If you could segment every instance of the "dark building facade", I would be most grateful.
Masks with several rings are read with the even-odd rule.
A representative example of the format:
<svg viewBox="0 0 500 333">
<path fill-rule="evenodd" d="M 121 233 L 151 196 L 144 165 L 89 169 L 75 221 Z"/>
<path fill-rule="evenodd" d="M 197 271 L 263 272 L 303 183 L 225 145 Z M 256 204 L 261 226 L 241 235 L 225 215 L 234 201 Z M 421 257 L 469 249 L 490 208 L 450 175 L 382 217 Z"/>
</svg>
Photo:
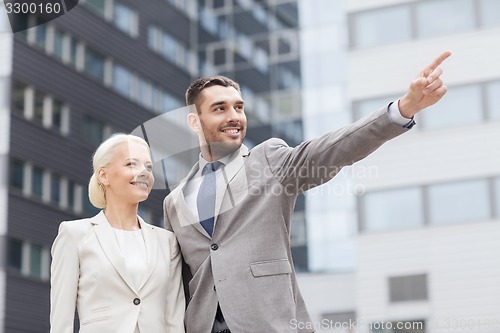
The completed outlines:
<svg viewBox="0 0 500 333">
<path fill-rule="evenodd" d="M 88 202 L 87 183 L 91 173 L 91 155 L 100 142 L 115 132 L 130 132 L 148 120 L 182 106 L 184 91 L 191 81 L 200 75 L 217 74 L 227 75 L 241 83 L 243 95 L 248 103 L 247 113 L 249 125 L 247 145 L 252 146 L 272 136 L 282 137 L 293 146 L 302 140 L 299 93 L 300 83 L 297 30 L 298 24 L 297 6 L 294 1 L 259 1 L 215 0 L 197 1 L 175 0 L 85 0 L 60 18 L 14 34 L 2 32 L 1 46 L 10 58 L 1 77 L 0 86 L 5 112 L 1 114 L 9 121 L 1 143 L 6 151 L 1 153 L 2 205 L 6 210 L 0 219 L 4 248 L 0 281 L 3 312 L 0 332 L 49 332 L 50 246 L 55 237 L 60 222 L 94 215 L 98 211 Z M 297 232 L 293 237 L 296 270 L 307 271 L 307 247 L 305 243 L 304 199 L 300 197 L 296 209 Z M 165 188 L 153 191 L 147 202 L 140 206 L 140 214 L 151 223 L 162 226 L 162 201 L 169 188 L 168 181 Z M 37 25 L 38 17 L 26 17 L 28 25 Z"/>
</svg>

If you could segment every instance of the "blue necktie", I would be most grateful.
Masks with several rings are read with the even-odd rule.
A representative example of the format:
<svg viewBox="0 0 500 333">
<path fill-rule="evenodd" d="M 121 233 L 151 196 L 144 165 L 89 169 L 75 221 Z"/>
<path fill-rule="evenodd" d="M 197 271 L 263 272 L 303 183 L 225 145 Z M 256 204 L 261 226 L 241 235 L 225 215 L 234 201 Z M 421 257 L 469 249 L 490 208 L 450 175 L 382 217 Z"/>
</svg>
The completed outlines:
<svg viewBox="0 0 500 333">
<path fill-rule="evenodd" d="M 203 178 L 202 182 L 200 186 L 199 191 L 197 198 L 197 204 L 199 219 L 201 224 L 211 237 L 213 233 L 214 223 L 215 208 L 216 186 L 216 176 L 215 172 L 222 163 L 217 161 L 217 162 L 208 163 L 204 168 L 202 172 Z"/>
<path fill-rule="evenodd" d="M 208 163 L 202 171 L 203 178 L 197 198 L 197 205 L 200 223 L 211 237 L 213 233 L 215 209 L 216 187 L 216 176 L 215 171 L 221 166 L 221 162 L 215 161 L 217 162 Z M 224 318 L 218 304 L 216 314 L 216 320 L 223 323 Z"/>
</svg>

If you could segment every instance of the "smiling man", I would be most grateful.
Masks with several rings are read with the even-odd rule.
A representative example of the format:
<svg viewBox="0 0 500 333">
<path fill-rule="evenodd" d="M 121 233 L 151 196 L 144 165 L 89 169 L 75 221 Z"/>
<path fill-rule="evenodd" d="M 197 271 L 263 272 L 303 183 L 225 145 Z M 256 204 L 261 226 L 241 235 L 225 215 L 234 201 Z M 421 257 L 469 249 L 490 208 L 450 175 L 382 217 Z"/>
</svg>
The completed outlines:
<svg viewBox="0 0 500 333">
<path fill-rule="evenodd" d="M 226 77 L 218 76 L 197 79 L 186 91 L 187 105 L 195 105 L 197 111 L 188 115 L 189 126 L 198 135 L 201 153 L 198 161 L 178 187 L 167 196 L 164 203 L 165 227 L 176 234 L 188 272 L 189 303 L 186 310 L 185 323 L 188 333 L 254 333 L 314 332 L 310 325 L 291 325 L 311 322 L 297 284 L 291 256 L 290 241 L 291 220 L 297 194 L 331 180 L 340 169 L 365 157 L 389 140 L 407 131 L 414 125 L 413 116 L 421 110 L 437 102 L 448 90 L 440 78 L 442 72 L 439 66 L 451 53 L 444 52 L 422 71 L 410 85 L 407 93 L 401 99 L 350 125 L 316 139 L 306 141 L 294 148 L 290 147 L 281 139 L 271 138 L 250 150 L 242 144 L 246 133 L 246 119 L 243 100 L 237 83 Z"/>
</svg>

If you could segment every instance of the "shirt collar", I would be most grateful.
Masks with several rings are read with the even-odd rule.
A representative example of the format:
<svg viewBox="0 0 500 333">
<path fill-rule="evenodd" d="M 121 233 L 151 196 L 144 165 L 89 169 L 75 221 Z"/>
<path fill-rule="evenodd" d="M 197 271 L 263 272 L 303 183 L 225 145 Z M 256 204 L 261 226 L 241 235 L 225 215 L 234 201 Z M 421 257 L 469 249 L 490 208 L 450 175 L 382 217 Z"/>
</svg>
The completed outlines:
<svg viewBox="0 0 500 333">
<path fill-rule="evenodd" d="M 231 161 L 233 161 L 235 157 L 239 154 L 240 150 L 240 148 L 237 149 L 237 150 L 219 159 L 218 161 L 222 163 L 223 167 L 224 166 L 228 165 Z M 203 157 L 201 153 L 199 155 L 199 172 L 201 172 L 209 162 L 205 159 Z"/>
</svg>

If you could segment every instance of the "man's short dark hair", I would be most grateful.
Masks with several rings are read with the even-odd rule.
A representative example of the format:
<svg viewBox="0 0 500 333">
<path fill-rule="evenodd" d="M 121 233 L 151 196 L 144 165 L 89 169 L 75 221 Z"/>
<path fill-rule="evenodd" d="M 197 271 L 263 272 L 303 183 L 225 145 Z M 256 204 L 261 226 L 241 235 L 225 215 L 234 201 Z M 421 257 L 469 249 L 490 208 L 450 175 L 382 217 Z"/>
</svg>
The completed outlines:
<svg viewBox="0 0 500 333">
<path fill-rule="evenodd" d="M 231 79 L 224 76 L 209 76 L 205 77 L 202 77 L 193 82 L 189 87 L 186 92 L 185 97 L 187 106 L 194 104 L 197 105 L 198 99 L 203 89 L 213 86 L 217 85 L 225 87 L 233 87 L 241 94 L 240 88 L 239 84 Z"/>
</svg>

